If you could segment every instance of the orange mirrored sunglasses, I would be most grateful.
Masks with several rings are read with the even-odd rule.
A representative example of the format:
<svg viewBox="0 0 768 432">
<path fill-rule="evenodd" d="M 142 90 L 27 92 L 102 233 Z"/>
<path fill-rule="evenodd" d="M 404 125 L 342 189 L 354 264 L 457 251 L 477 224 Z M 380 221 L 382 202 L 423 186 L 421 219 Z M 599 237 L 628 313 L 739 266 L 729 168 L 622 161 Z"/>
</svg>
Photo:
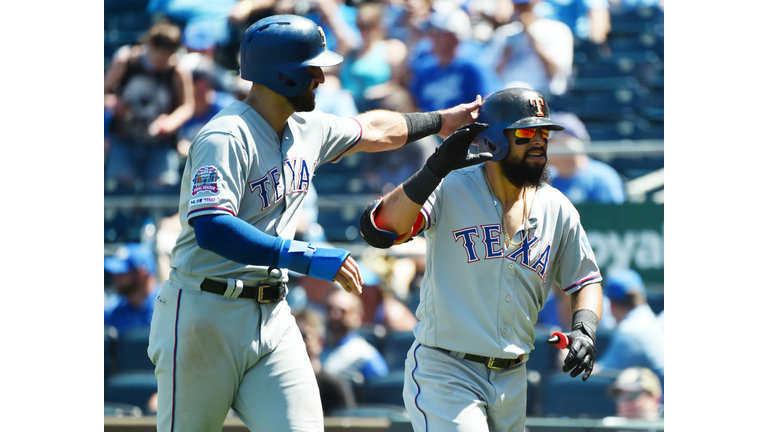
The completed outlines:
<svg viewBox="0 0 768 432">
<path fill-rule="evenodd" d="M 534 137 L 536 133 L 536 127 L 532 127 L 530 128 L 515 129 L 515 136 L 518 138 L 529 138 L 529 139 Z M 543 138 L 548 138 L 550 130 L 542 128 L 540 128 L 542 133 Z"/>
</svg>

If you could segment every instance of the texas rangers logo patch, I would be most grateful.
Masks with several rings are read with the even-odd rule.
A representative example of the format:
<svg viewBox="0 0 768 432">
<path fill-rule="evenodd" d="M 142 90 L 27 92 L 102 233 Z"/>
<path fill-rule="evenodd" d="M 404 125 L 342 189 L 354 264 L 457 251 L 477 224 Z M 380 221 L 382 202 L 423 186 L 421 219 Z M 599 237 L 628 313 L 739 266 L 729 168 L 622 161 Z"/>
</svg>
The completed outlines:
<svg viewBox="0 0 768 432">
<path fill-rule="evenodd" d="M 201 192 L 209 192 L 215 194 L 219 194 L 219 188 L 218 183 L 220 179 L 217 169 L 213 166 L 206 166 L 198 169 L 193 178 L 192 182 L 191 195 L 194 196 Z"/>
<path fill-rule="evenodd" d="M 545 114 L 542 108 L 547 105 L 543 98 L 531 98 L 530 100 L 529 98 L 530 105 L 534 106 L 536 111 L 536 116 L 543 117 Z"/>
</svg>

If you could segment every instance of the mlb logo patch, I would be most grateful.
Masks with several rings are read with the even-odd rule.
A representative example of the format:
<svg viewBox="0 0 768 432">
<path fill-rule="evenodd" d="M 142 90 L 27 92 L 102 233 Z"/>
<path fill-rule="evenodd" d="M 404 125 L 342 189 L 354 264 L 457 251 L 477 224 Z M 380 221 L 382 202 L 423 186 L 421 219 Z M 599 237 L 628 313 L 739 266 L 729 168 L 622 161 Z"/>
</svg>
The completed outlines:
<svg viewBox="0 0 768 432">
<path fill-rule="evenodd" d="M 212 166 L 206 166 L 198 169 L 193 177 L 191 191 L 192 197 L 201 192 L 209 192 L 213 194 L 218 194 L 219 192 L 218 183 L 220 178 L 216 167 Z"/>
</svg>

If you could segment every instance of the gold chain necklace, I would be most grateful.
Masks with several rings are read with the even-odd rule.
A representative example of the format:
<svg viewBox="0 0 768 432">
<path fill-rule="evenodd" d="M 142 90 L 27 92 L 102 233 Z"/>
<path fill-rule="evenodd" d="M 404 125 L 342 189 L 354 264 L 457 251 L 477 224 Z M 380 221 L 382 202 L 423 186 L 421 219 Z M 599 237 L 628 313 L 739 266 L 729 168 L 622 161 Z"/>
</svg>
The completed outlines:
<svg viewBox="0 0 768 432">
<path fill-rule="evenodd" d="M 502 204 L 502 213 L 501 222 L 505 240 L 505 248 L 509 246 L 514 247 L 520 246 L 523 242 L 523 235 L 521 232 L 521 241 L 517 243 L 513 243 L 509 235 L 506 227 L 504 210 Z M 522 198 L 524 202 L 523 213 L 523 225 L 525 228 L 528 218 L 527 203 L 527 199 L 526 194 L 527 188 L 524 188 L 523 191 Z M 483 167 L 483 172 L 485 181 L 491 195 L 496 199 L 484 169 Z M 499 200 L 500 206 L 502 202 Z"/>
</svg>

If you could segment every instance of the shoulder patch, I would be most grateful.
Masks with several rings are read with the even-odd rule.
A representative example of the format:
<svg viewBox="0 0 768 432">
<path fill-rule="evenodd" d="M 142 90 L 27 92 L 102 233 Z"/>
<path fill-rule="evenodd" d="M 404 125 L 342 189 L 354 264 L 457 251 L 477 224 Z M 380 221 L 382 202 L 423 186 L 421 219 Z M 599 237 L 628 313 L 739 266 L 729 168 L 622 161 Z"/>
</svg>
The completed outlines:
<svg viewBox="0 0 768 432">
<path fill-rule="evenodd" d="M 194 196 L 202 192 L 208 192 L 214 194 L 219 194 L 219 181 L 220 179 L 217 168 L 213 166 L 206 166 L 198 169 L 192 179 L 191 191 L 191 195 Z"/>
</svg>

